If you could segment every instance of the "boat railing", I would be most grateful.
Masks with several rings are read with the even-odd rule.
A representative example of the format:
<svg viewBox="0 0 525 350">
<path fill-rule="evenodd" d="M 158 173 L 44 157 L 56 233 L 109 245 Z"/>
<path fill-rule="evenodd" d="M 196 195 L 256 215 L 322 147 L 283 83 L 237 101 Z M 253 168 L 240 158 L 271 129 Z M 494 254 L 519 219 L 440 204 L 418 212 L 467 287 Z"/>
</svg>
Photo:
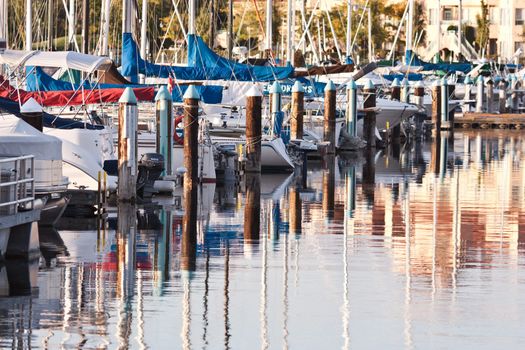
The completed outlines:
<svg viewBox="0 0 525 350">
<path fill-rule="evenodd" d="M 30 210 L 34 208 L 35 193 L 34 164 L 34 155 L 26 155 L 13 157 L 7 156 L 0 156 L 0 216 L 13 215 L 17 214 L 19 210 Z"/>
</svg>

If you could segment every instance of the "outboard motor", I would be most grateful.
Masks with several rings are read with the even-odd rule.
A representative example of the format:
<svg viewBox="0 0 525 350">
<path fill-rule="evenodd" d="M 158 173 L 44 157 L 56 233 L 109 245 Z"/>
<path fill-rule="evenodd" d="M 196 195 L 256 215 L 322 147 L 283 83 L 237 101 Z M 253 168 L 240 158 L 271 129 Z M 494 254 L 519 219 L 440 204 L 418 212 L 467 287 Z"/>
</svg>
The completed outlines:
<svg viewBox="0 0 525 350">
<path fill-rule="evenodd" d="M 162 155 L 157 153 L 147 153 L 142 155 L 138 163 L 137 193 L 138 197 L 142 198 L 144 200 L 152 199 L 151 198 L 156 191 L 154 188 L 155 181 L 159 179 L 161 175 L 164 170 L 164 159 Z"/>
</svg>

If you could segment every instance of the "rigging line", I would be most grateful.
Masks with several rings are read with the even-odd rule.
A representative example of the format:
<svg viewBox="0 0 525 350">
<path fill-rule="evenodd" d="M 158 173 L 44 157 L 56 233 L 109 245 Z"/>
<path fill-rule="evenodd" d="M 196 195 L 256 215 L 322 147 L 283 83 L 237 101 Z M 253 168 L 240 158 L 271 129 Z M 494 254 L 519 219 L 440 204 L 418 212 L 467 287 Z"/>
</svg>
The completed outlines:
<svg viewBox="0 0 525 350">
<path fill-rule="evenodd" d="M 267 39 L 266 38 L 267 35 L 262 21 L 260 14 L 260 12 L 257 5 L 257 0 L 251 0 L 253 1 L 256 13 L 260 28 L 263 34 L 263 38 Z"/>
<path fill-rule="evenodd" d="M 163 50 L 163 46 L 165 41 L 166 40 L 174 18 L 176 12 L 173 12 L 170 18 L 170 19 L 167 30 L 166 31 L 164 35 L 159 48 L 158 49 L 157 55 L 154 62 L 157 63 L 160 55 L 161 54 Z"/>
<path fill-rule="evenodd" d="M 301 10 L 302 24 L 304 27 L 304 29 L 300 39 L 296 47 L 300 47 L 306 39 L 305 37 L 309 32 L 309 28 L 314 17 L 315 13 L 319 6 L 320 0 L 317 0 L 317 1 L 313 9 L 312 8 L 312 13 L 307 24 L 306 21 L 305 14 Z"/>
<path fill-rule="evenodd" d="M 249 0 L 245 0 L 245 4 L 243 12 L 241 19 L 236 36 L 237 37 L 239 37 L 241 30 L 243 26 L 246 13 L 248 8 L 247 3 L 248 5 Z M 232 39 L 234 39 L 233 37 Z"/>
<path fill-rule="evenodd" d="M 364 19 L 365 11 L 367 10 L 365 10 L 369 3 L 369 0 L 367 0 L 364 6 L 358 26 L 353 38 L 351 46 L 351 52 L 353 52 L 353 49 L 355 45 L 355 43 L 357 39 L 357 35 L 358 35 Z"/>
</svg>

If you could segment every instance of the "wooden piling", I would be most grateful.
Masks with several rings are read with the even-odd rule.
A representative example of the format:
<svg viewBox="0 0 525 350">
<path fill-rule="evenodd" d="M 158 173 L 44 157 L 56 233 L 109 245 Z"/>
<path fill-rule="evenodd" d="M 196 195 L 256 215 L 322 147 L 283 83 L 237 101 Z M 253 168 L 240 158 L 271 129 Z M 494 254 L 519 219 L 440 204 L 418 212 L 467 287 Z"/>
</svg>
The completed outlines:
<svg viewBox="0 0 525 350">
<path fill-rule="evenodd" d="M 258 242 L 260 235 L 260 222 L 261 212 L 260 193 L 261 177 L 260 173 L 252 172 L 250 173 L 246 173 L 245 177 L 246 191 L 244 217 L 244 238 L 245 242 L 251 242 L 253 243 Z"/>
<path fill-rule="evenodd" d="M 375 134 L 376 126 L 376 115 L 375 111 L 376 103 L 376 90 L 371 80 L 369 80 L 365 86 L 364 91 L 364 104 L 365 114 L 363 128 L 363 136 L 367 144 L 365 148 L 370 149 L 376 146 L 376 138 Z"/>
<path fill-rule="evenodd" d="M 393 100 L 400 101 L 401 99 L 401 90 L 402 88 L 400 83 L 399 82 L 398 78 L 395 78 L 391 85 L 391 99 Z M 400 139 L 401 131 L 401 125 L 399 124 L 392 128 L 392 140 L 394 143 L 398 143 Z M 402 81 L 405 82 L 405 79 Z"/>
<path fill-rule="evenodd" d="M 124 202 L 134 202 L 136 198 L 137 162 L 137 126 L 138 114 L 137 101 L 132 89 L 128 87 L 124 91 L 119 101 L 118 120 L 118 200 Z"/>
<path fill-rule="evenodd" d="M 336 143 L 335 134 L 336 124 L 335 120 L 336 116 L 336 89 L 334 83 L 330 80 L 325 87 L 324 92 L 325 92 L 324 111 L 324 141 L 328 143 L 327 154 L 334 154 L 335 152 Z"/>
<path fill-rule="evenodd" d="M 435 130 L 439 130 L 441 127 L 441 81 L 436 79 L 432 85 L 432 109 L 431 120 Z"/>
<path fill-rule="evenodd" d="M 291 139 L 303 139 L 303 126 L 304 104 L 304 89 L 302 85 L 299 81 L 296 81 L 292 88 L 292 99 L 291 114 L 290 119 Z"/>
<path fill-rule="evenodd" d="M 398 78 L 395 78 L 392 83 L 390 93 L 391 91 L 391 99 L 393 100 L 400 101 L 401 97 L 401 86 Z"/>
<path fill-rule="evenodd" d="M 184 166 L 186 169 L 184 176 L 184 187 L 188 184 L 197 185 L 198 181 L 198 132 L 199 128 L 198 117 L 198 113 L 200 96 L 194 85 L 189 85 L 183 96 L 184 102 Z"/>
<path fill-rule="evenodd" d="M 156 145 L 156 152 L 162 155 L 164 159 L 165 169 L 164 174 L 169 176 L 173 174 L 172 156 L 173 148 L 173 117 L 172 98 L 166 86 L 161 86 L 155 98 L 156 108 L 156 136 L 157 140 Z"/>
<path fill-rule="evenodd" d="M 424 103 L 425 89 L 424 85 L 422 81 L 418 81 L 415 86 L 414 88 L 415 104 L 420 107 L 424 107 Z"/>
<path fill-rule="evenodd" d="M 247 97 L 246 104 L 246 148 L 245 173 L 261 173 L 261 148 L 262 126 L 262 114 L 261 110 L 262 98 L 262 94 L 254 84 L 245 96 Z"/>
</svg>

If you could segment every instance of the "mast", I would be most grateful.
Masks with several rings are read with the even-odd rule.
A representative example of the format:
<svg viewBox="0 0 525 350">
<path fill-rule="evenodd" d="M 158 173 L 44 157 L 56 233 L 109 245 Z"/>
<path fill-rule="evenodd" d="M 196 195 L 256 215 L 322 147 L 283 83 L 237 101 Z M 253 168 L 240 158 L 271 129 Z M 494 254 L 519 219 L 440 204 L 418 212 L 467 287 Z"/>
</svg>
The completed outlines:
<svg viewBox="0 0 525 350">
<path fill-rule="evenodd" d="M 83 0 L 82 3 L 83 16 L 82 25 L 82 39 L 83 37 L 82 46 L 82 52 L 86 54 L 90 53 L 89 52 L 89 31 L 90 21 L 89 17 L 90 13 L 90 0 Z"/>
<path fill-rule="evenodd" d="M 148 0 L 143 0 L 142 2 L 141 29 L 141 41 L 140 52 L 142 59 L 146 60 L 147 58 L 147 30 L 148 20 L 147 16 L 148 12 Z M 144 74 L 140 74 L 139 79 L 140 83 L 145 83 L 145 76 Z"/>
<path fill-rule="evenodd" d="M 0 0 L 0 38 L 6 41 L 6 45 L 8 42 L 8 0 Z"/>
<path fill-rule="evenodd" d="M 461 60 L 462 42 L 462 0 L 459 0 L 458 26 L 458 47 L 457 60 L 459 61 Z"/>
<path fill-rule="evenodd" d="M 351 46 L 352 36 L 351 38 L 352 31 L 351 27 L 352 23 L 352 20 L 351 16 L 352 12 L 352 2 L 351 0 L 347 0 L 347 20 L 346 41 L 346 63 L 350 63 L 352 54 L 351 51 Z"/>
<path fill-rule="evenodd" d="M 233 42 L 233 0 L 229 0 L 228 22 L 228 57 L 231 61 L 232 58 Z"/>
<path fill-rule="evenodd" d="M 111 0 L 102 0 L 102 28 L 103 26 L 102 35 L 102 43 L 100 52 L 102 56 L 109 56 L 109 24 L 110 14 Z"/>
<path fill-rule="evenodd" d="M 122 7 L 122 12 L 123 10 L 122 17 L 122 33 L 131 33 L 131 4 L 130 0 L 123 0 Z"/>
<path fill-rule="evenodd" d="M 407 24 L 406 37 L 406 50 L 412 50 L 413 48 L 413 29 L 414 9 L 414 0 L 409 0 L 408 7 L 409 5 L 408 12 Z"/>
<path fill-rule="evenodd" d="M 271 52 L 272 48 L 273 35 L 272 20 L 272 15 L 273 1 L 271 0 L 267 0 L 266 15 L 266 42 L 265 49 L 269 52 Z"/>
<path fill-rule="evenodd" d="M 30 0 L 26 0 L 26 46 L 25 44 L 27 52 L 32 50 L 32 6 L 31 8 L 32 1 Z"/>
<path fill-rule="evenodd" d="M 440 45 L 441 33 L 441 7 L 440 0 L 437 0 L 437 29 L 436 34 L 437 36 L 436 40 L 437 46 L 437 57 L 439 61 L 440 55 L 440 49 L 441 43 Z"/>
<path fill-rule="evenodd" d="M 53 0 L 48 0 L 48 5 L 47 20 L 48 18 L 47 25 L 47 32 L 48 36 L 47 41 L 47 49 L 52 51 L 53 47 L 53 30 L 54 26 L 53 5 Z"/>
<path fill-rule="evenodd" d="M 286 52 L 287 58 L 287 64 L 292 66 L 293 62 L 293 31 L 292 31 L 294 20 L 294 15 L 293 6 L 294 0 L 288 0 L 287 5 L 287 48 Z"/>
<path fill-rule="evenodd" d="M 373 60 L 373 54 L 372 49 L 373 51 L 372 40 L 372 32 L 371 13 L 371 9 L 369 5 L 368 10 L 368 56 L 369 54 L 368 60 L 370 64 Z"/>
<path fill-rule="evenodd" d="M 75 46 L 73 45 L 75 38 L 75 0 L 71 0 L 69 1 L 68 20 L 68 47 L 69 45 L 71 49 Z"/>
<path fill-rule="evenodd" d="M 210 0 L 211 4 L 210 5 L 210 19 L 209 38 L 209 47 L 213 49 L 214 45 L 215 31 L 215 22 L 216 24 L 215 17 L 215 0 Z"/>
<path fill-rule="evenodd" d="M 189 0 L 188 9 L 189 12 L 188 13 L 189 18 L 188 21 L 188 35 L 194 35 L 195 33 L 195 14 L 196 16 L 195 7 L 195 0 Z"/>
<path fill-rule="evenodd" d="M 142 3 L 142 11 L 141 32 L 141 44 L 140 49 L 141 57 L 146 60 L 147 52 L 147 32 L 148 20 L 147 16 L 148 12 L 148 0 L 143 0 Z"/>
</svg>

